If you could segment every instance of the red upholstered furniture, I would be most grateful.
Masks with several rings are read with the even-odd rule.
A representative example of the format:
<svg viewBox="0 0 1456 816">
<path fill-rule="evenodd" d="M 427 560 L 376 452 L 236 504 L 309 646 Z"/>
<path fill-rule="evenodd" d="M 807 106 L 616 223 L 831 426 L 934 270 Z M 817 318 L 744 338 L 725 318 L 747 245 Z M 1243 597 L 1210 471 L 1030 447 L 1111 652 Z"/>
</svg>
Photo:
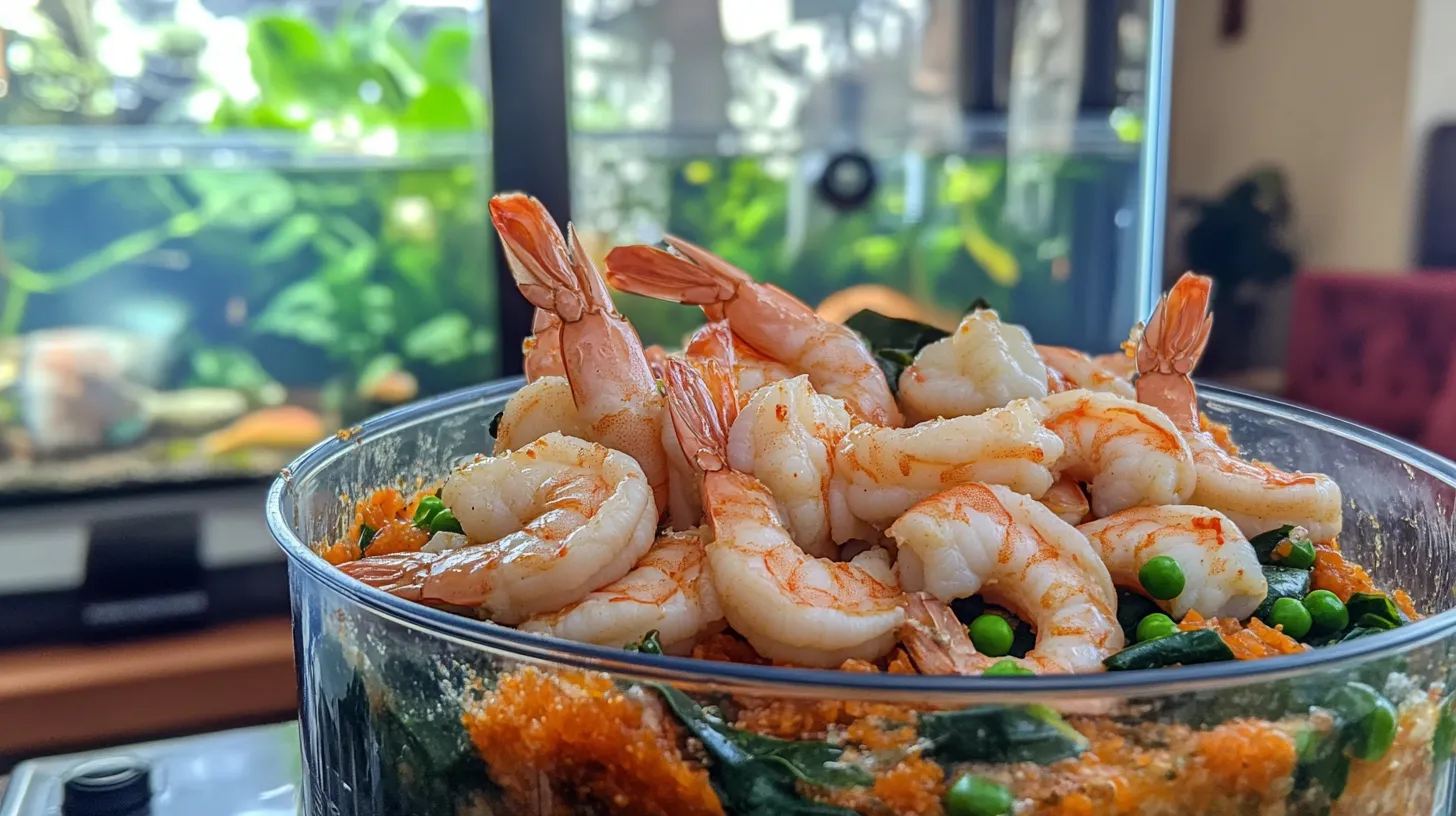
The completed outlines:
<svg viewBox="0 0 1456 816">
<path fill-rule="evenodd" d="M 1406 438 L 1456 459 L 1456 274 L 1354 274 L 1303 272 L 1296 278 L 1287 364 L 1287 398 Z"/>
</svg>

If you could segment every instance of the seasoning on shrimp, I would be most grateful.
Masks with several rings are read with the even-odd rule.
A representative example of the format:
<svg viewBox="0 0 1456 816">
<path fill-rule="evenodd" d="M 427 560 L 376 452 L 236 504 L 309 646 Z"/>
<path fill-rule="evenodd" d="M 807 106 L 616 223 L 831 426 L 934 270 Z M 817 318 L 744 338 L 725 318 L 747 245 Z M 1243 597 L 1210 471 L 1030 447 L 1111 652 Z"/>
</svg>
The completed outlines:
<svg viewBox="0 0 1456 816">
<path fill-rule="evenodd" d="M 1070 348 L 1037 344 L 1035 348 L 1045 363 L 1052 392 L 1079 389 L 1110 393 L 1130 400 L 1135 397 L 1130 368 L 1131 360 L 1124 355 L 1115 355 L 1113 359 L 1119 362 L 1109 366 L 1103 358 L 1094 358 L 1080 351 Z"/>
<path fill-rule="evenodd" d="M 728 468 L 726 407 L 714 402 L 708 385 L 695 368 L 680 360 L 668 360 L 668 397 L 671 417 L 684 451 L 692 451 L 691 459 L 703 472 L 703 500 L 714 539 L 707 547 L 711 578 L 729 623 L 764 656 L 806 666 L 831 668 L 850 658 L 873 659 L 889 652 L 895 644 L 895 633 L 903 619 L 900 594 L 884 550 L 872 549 L 846 564 L 809 556 L 793 542 L 783 524 L 771 493 L 760 481 Z"/>
</svg>

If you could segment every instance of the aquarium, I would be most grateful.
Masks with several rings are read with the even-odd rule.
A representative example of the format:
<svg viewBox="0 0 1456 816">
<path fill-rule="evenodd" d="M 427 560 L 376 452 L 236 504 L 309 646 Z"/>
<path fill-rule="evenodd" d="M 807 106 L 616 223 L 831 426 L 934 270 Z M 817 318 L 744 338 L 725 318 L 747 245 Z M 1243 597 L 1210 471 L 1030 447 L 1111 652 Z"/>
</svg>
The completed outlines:
<svg viewBox="0 0 1456 816">
<path fill-rule="evenodd" d="M 658 4 L 580 0 L 567 4 L 573 222 L 596 250 L 676 234 L 797 295 L 833 320 L 869 307 L 943 326 L 952 325 L 970 303 L 983 300 L 1045 342 L 1103 352 L 1115 349 L 1136 317 L 1145 314 L 1159 275 L 1161 99 L 1169 5 L 1159 2 L 1082 3 L 1078 2 L 951 3 L 911 0 L 822 2 Z M 674 346 L 700 319 L 685 311 L 623 295 L 618 303 L 648 341 Z"/>
<path fill-rule="evenodd" d="M 485 229 L 490 166 L 480 3 L 298 3 L 97 2 L 55 6 L 23 0 L 0 11 L 5 60 L 0 89 L 0 497 L 56 496 L 101 488 L 173 485 L 271 476 L 299 450 L 387 406 L 489 379 L 500 371 L 492 250 Z"/>
<path fill-rule="evenodd" d="M 999 809 L 950 811 L 1029 814 L 1449 814 L 1453 722 L 1448 685 L 1454 669 L 1452 512 L 1456 505 L 1456 467 L 1446 460 L 1373 431 L 1272 400 L 1206 387 L 1201 408 L 1229 431 L 1250 458 L 1338 475 L 1345 499 L 1342 551 L 1382 587 L 1404 586 L 1425 618 L 1382 633 L 1283 657 L 1127 672 L 1031 677 L 938 677 L 880 672 L 819 671 L 669 657 L 547 638 L 421 605 L 364 586 L 327 563 L 314 548 L 340 538 L 354 517 L 346 497 L 393 485 L 412 492 L 491 448 L 490 420 L 521 384 L 517 379 L 459 392 L 371 419 L 349 440 L 327 440 L 296 461 L 269 494 L 268 521 L 289 558 L 300 693 L 306 814 L 662 813 L 940 814 L 951 782 L 968 772 L 1009 793 Z M 1378 740 L 1363 726 L 1378 695 L 1386 717 Z"/>
</svg>

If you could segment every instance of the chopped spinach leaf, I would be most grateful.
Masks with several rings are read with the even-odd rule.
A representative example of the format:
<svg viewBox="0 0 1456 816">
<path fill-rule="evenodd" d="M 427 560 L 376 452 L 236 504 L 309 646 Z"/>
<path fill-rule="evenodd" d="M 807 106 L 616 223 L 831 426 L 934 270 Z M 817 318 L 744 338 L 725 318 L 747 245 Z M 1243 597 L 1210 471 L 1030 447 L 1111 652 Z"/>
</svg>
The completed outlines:
<svg viewBox="0 0 1456 816">
<path fill-rule="evenodd" d="M 1105 659 L 1102 664 L 1110 671 L 1119 671 L 1161 668 L 1176 665 L 1186 665 L 1233 660 L 1233 653 L 1217 632 L 1205 629 L 1177 633 L 1157 639 L 1132 645 Z"/>
<path fill-rule="evenodd" d="M 833 788 L 871 785 L 874 779 L 866 770 L 842 761 L 843 749 L 824 742 L 782 740 L 732 728 L 697 704 L 691 697 L 672 687 L 660 684 L 648 684 L 662 696 L 670 709 L 713 759 L 709 769 L 710 777 L 728 813 L 740 816 L 763 813 L 786 814 L 793 816 L 852 816 L 854 811 L 805 799 L 796 792 L 795 781 Z"/>
<path fill-rule="evenodd" d="M 1086 740 L 1066 723 L 1057 713 L 1044 706 L 1025 707 L 989 705 L 954 711 L 925 714 L 918 719 L 918 734 L 931 744 L 925 753 L 944 764 L 967 762 L 1010 763 L 1027 761 L 1044 764 L 1079 755 L 1087 748 Z"/>
<path fill-rule="evenodd" d="M 862 310 L 846 320 L 844 325 L 858 333 L 864 340 L 885 376 L 892 391 L 897 391 L 899 376 L 912 363 L 916 354 L 927 345 L 950 335 L 944 330 L 908 319 L 889 317 L 870 310 Z"/>
<path fill-rule="evenodd" d="M 503 417 L 504 411 L 500 411 L 493 416 L 489 424 L 488 429 L 490 435 L 493 440 L 499 437 L 499 427 Z"/>
<path fill-rule="evenodd" d="M 1292 598 L 1300 601 L 1309 593 L 1311 571 L 1297 568 L 1270 566 L 1264 566 L 1263 571 L 1268 587 L 1267 594 L 1264 600 L 1252 615 L 1268 624 L 1274 603 L 1281 598 Z"/>
<path fill-rule="evenodd" d="M 1120 587 L 1116 589 L 1117 601 L 1117 620 L 1124 633 L 1126 643 L 1137 643 L 1136 631 L 1140 622 L 1147 616 L 1161 611 L 1159 607 L 1150 599 L 1138 593 Z"/>
<path fill-rule="evenodd" d="M 663 654 L 660 643 L 658 630 L 653 629 L 647 632 L 640 641 L 631 642 L 625 645 L 624 649 L 628 651 L 659 655 Z"/>
<path fill-rule="evenodd" d="M 1456 720 L 1452 713 L 1453 698 L 1448 698 L 1441 703 L 1439 716 L 1432 744 L 1434 759 L 1438 764 L 1447 760 L 1452 756 L 1453 742 L 1456 742 Z"/>
<path fill-rule="evenodd" d="M 1273 560 L 1273 550 L 1294 531 L 1295 527 L 1291 525 L 1284 525 L 1276 529 L 1259 534 L 1248 540 L 1254 549 L 1261 564 L 1271 564 Z"/>
<path fill-rule="evenodd" d="M 357 545 L 361 555 L 365 555 L 377 531 L 369 525 L 361 523 L 360 528 L 359 537 L 357 541 Z"/>
<path fill-rule="evenodd" d="M 1361 621 L 1368 616 L 1387 624 L 1382 628 L 1393 629 L 1408 621 L 1389 596 L 1382 593 L 1356 593 L 1350 596 L 1346 604 L 1350 619 L 1360 625 L 1371 625 Z"/>
</svg>

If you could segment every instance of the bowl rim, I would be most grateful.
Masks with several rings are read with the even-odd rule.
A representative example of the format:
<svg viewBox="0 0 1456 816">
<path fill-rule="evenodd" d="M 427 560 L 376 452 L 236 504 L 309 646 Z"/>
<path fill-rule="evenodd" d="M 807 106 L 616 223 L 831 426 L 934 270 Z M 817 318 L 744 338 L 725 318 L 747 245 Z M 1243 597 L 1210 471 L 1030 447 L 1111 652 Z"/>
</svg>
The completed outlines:
<svg viewBox="0 0 1456 816">
<path fill-rule="evenodd" d="M 1144 697 L 1219 689 L 1326 672 L 1426 645 L 1456 631 L 1456 607 L 1380 635 L 1313 649 L 1296 655 L 1135 671 L 1000 678 L 864 673 L 732 663 L 638 653 L 529 633 L 410 602 L 350 579 L 298 539 L 283 511 L 284 499 L 295 479 L 344 455 L 370 435 L 428 422 L 513 393 L 525 382 L 518 376 L 450 392 L 388 411 L 314 445 L 282 470 L 269 489 L 266 507 L 267 525 L 288 558 L 290 569 L 389 620 L 471 648 L 484 648 L 514 658 L 665 682 L 875 697 L 912 697 L 928 695 L 993 697 L 1011 702 L 1035 702 L 1055 693 L 1059 698 Z M 1224 405 L 1278 415 L 1360 443 L 1401 460 L 1456 489 L 1456 462 L 1384 433 L 1318 411 L 1247 391 L 1199 383 L 1200 394 Z"/>
</svg>

